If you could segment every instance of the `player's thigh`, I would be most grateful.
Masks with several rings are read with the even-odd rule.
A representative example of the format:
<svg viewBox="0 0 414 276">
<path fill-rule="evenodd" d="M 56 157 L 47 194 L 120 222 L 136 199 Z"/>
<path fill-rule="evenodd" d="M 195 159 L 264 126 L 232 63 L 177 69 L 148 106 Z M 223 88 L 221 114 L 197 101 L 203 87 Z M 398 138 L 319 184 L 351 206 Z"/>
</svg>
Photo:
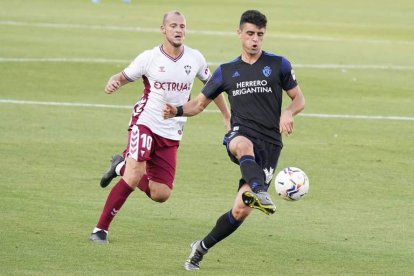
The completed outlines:
<svg viewBox="0 0 414 276">
<path fill-rule="evenodd" d="M 173 189 L 176 170 L 176 163 L 177 149 L 178 147 L 173 146 L 171 147 L 164 147 L 160 149 L 155 149 L 153 154 L 152 159 L 147 162 L 147 176 L 150 181 L 149 186 L 151 194 L 151 198 L 155 201 L 159 202 L 163 202 L 167 200 L 170 196 Z"/>
<path fill-rule="evenodd" d="M 125 171 L 123 177 L 124 180 L 129 186 L 134 188 L 138 186 L 139 180 L 144 176 L 146 168 L 146 161 L 139 162 L 129 157 L 126 158 L 126 162 Z"/>
<path fill-rule="evenodd" d="M 149 180 L 155 183 L 160 183 L 160 185 L 154 185 L 154 187 L 160 187 L 155 189 L 165 190 L 167 186 L 171 191 L 173 188 L 176 172 L 177 152 L 179 143 L 175 141 L 171 141 L 162 138 L 157 140 L 151 160 L 147 160 L 147 175 Z M 166 146 L 164 142 L 168 143 Z M 161 146 L 158 145 L 161 144 Z"/>
<path fill-rule="evenodd" d="M 238 159 L 239 159 L 243 156 L 248 155 L 254 156 L 254 153 L 253 144 L 248 138 L 244 136 L 239 135 L 235 137 L 229 142 L 229 149 L 230 153 L 236 157 Z"/>
<path fill-rule="evenodd" d="M 127 146 L 124 152 L 124 156 L 126 157 L 126 163 L 125 172 L 123 177 L 126 182 L 132 187 L 136 187 L 142 177 L 146 172 L 146 162 L 151 159 L 154 143 L 153 133 L 146 126 L 140 125 L 134 125 L 131 129 L 128 134 L 128 141 Z"/>
<path fill-rule="evenodd" d="M 155 134 L 153 134 L 151 130 L 147 127 L 143 125 L 134 125 L 128 133 L 128 140 L 126 149 L 124 152 L 124 157 L 129 157 L 139 162 L 146 161 L 150 160 L 155 146 L 155 142 L 157 138 Z"/>
</svg>

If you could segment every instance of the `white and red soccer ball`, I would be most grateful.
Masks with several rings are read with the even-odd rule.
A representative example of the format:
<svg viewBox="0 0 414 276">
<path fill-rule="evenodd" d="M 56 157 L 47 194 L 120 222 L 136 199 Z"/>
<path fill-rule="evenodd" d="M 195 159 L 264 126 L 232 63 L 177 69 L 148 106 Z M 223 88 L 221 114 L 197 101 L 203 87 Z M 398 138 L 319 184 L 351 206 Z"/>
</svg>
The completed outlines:
<svg viewBox="0 0 414 276">
<path fill-rule="evenodd" d="M 298 168 L 294 167 L 287 167 L 279 172 L 275 180 L 275 187 L 276 191 L 283 199 L 287 200 L 296 201 L 302 198 L 308 193 L 309 189 L 309 180 L 305 172 Z"/>
</svg>

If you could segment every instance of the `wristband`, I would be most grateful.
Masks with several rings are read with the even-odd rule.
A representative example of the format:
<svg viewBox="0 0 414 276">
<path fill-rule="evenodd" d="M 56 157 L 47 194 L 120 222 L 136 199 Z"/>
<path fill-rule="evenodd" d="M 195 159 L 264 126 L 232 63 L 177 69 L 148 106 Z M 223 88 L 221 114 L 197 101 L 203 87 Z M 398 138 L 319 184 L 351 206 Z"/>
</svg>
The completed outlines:
<svg viewBox="0 0 414 276">
<path fill-rule="evenodd" d="M 176 117 L 182 116 L 183 114 L 183 106 L 177 106 L 179 107 L 175 107 L 177 108 L 177 112 L 175 116 Z"/>
</svg>

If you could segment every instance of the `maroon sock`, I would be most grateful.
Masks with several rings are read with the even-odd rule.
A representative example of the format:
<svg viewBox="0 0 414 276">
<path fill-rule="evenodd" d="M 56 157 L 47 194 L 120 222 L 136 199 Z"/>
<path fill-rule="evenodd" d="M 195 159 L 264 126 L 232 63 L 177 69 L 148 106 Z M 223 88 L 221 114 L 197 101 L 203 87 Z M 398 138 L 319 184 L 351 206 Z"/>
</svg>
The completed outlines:
<svg viewBox="0 0 414 276">
<path fill-rule="evenodd" d="M 147 177 L 147 174 L 144 174 L 140 181 L 138 185 L 138 187 L 141 191 L 145 192 L 148 197 L 151 198 L 151 195 L 149 187 L 149 181 Z"/>
<path fill-rule="evenodd" d="M 114 186 L 109 194 L 105 204 L 98 223 L 96 227 L 101 229 L 108 230 L 110 224 L 114 217 L 121 208 L 126 200 L 133 190 L 122 178 L 118 183 Z"/>
</svg>

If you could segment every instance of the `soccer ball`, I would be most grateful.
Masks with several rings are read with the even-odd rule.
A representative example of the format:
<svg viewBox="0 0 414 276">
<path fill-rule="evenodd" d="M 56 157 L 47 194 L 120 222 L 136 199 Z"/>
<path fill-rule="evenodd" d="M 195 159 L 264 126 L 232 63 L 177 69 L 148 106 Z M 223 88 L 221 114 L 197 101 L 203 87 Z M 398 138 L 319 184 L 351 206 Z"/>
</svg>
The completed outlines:
<svg viewBox="0 0 414 276">
<path fill-rule="evenodd" d="M 304 171 L 298 168 L 294 167 L 287 167 L 279 172 L 275 180 L 275 187 L 276 191 L 283 199 L 292 201 L 296 201 L 300 199 L 308 193 L 309 189 L 309 181 L 307 176 Z"/>
</svg>

